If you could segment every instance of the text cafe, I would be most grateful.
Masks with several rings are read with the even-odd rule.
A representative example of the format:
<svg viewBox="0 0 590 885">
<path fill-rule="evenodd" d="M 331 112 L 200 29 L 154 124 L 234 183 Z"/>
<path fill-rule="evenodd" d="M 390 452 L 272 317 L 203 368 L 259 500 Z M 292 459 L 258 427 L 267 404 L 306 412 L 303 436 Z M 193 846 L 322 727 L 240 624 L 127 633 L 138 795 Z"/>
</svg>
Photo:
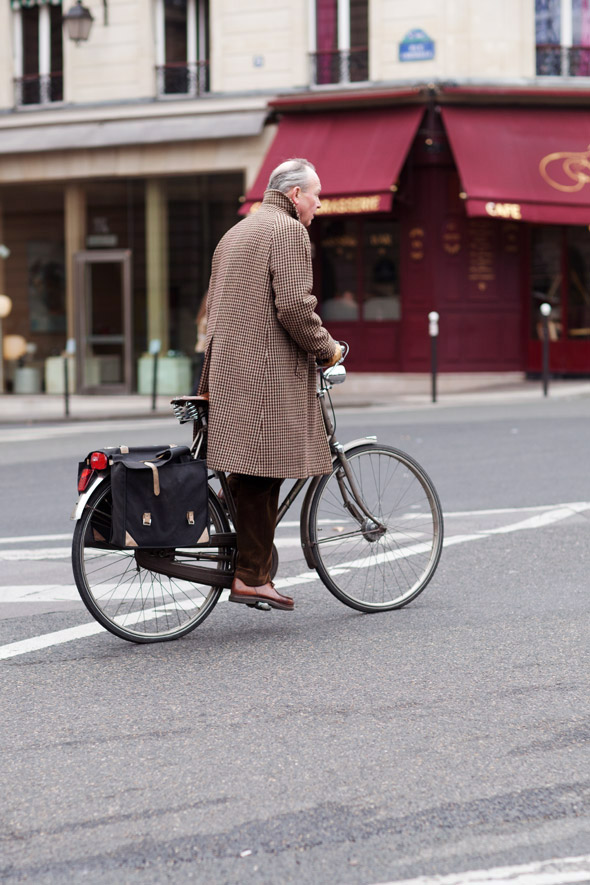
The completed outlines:
<svg viewBox="0 0 590 885">
<path fill-rule="evenodd" d="M 426 372 L 429 368 L 428 312 L 440 313 L 439 364 L 442 371 L 541 371 L 541 303 L 551 305 L 549 324 L 551 369 L 556 373 L 590 375 L 590 116 L 584 108 L 589 96 L 576 91 L 565 108 L 563 91 L 543 94 L 430 87 L 423 89 L 349 96 L 299 96 L 276 101 L 273 106 L 278 124 L 276 135 L 241 212 L 255 211 L 273 167 L 293 156 L 312 160 L 322 181 L 322 208 L 311 226 L 315 289 L 321 314 L 332 335 L 352 345 L 348 365 L 356 371 Z"/>
</svg>

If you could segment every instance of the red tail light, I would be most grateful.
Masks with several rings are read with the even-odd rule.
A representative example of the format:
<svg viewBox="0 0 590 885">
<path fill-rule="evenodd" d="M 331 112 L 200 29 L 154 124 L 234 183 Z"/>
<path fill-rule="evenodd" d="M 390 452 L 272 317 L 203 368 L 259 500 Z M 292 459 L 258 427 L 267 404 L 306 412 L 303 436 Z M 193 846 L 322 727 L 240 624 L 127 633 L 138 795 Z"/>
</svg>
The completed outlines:
<svg viewBox="0 0 590 885">
<path fill-rule="evenodd" d="M 108 465 L 108 458 L 104 453 L 100 452 L 93 452 L 90 457 L 90 464 L 93 469 L 98 470 L 104 470 Z"/>
<path fill-rule="evenodd" d="M 87 487 L 94 472 L 91 468 L 84 468 L 80 474 L 78 481 L 78 492 L 81 493 L 85 491 Z"/>
</svg>

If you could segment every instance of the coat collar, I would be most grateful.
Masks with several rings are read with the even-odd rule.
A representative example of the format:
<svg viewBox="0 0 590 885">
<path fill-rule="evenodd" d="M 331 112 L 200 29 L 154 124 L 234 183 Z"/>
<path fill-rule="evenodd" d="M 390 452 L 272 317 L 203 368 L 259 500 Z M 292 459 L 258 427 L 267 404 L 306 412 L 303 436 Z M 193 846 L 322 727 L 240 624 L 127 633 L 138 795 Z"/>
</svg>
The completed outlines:
<svg viewBox="0 0 590 885">
<path fill-rule="evenodd" d="M 300 220 L 298 209 L 290 198 L 279 190 L 273 189 L 268 189 L 264 192 L 263 201 L 263 205 L 275 207 L 286 212 L 292 216 Z"/>
</svg>

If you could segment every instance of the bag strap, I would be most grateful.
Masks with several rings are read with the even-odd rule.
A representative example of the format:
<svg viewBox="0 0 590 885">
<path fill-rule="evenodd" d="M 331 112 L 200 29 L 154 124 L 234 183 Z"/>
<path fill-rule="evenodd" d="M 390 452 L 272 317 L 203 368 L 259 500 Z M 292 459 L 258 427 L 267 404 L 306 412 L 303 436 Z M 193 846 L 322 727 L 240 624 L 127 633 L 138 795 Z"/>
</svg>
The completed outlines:
<svg viewBox="0 0 590 885">
<path fill-rule="evenodd" d="M 156 465 L 152 462 L 146 460 L 142 462 L 151 468 L 153 476 L 153 487 L 154 495 L 159 496 L 160 494 L 160 486 L 158 469 Z"/>
</svg>

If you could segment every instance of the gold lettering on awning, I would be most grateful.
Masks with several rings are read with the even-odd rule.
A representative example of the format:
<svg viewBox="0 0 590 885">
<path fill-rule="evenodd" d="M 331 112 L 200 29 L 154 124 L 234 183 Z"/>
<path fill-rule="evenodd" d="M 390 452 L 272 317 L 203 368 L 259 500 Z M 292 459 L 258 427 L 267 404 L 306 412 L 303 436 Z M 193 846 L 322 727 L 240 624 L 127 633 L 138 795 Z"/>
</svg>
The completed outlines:
<svg viewBox="0 0 590 885">
<path fill-rule="evenodd" d="M 381 195 L 377 194 L 378 195 L 335 198 L 322 198 L 320 195 L 321 207 L 316 214 L 357 214 L 367 212 L 375 212 L 380 210 Z"/>
<path fill-rule="evenodd" d="M 521 207 L 519 203 L 503 203 L 487 202 L 485 205 L 485 212 L 492 217 L 496 217 L 506 219 L 522 220 Z"/>
<path fill-rule="evenodd" d="M 539 165 L 539 171 L 543 179 L 553 188 L 562 192 L 571 193 L 580 191 L 590 180 L 590 144 L 586 152 L 554 152 L 543 157 Z M 563 184 L 557 181 L 555 177 L 560 171 L 574 183 L 572 184 Z"/>
<path fill-rule="evenodd" d="M 321 202 L 321 207 L 316 214 L 336 215 L 337 214 L 358 214 L 379 211 L 381 206 L 381 195 L 377 195 L 336 198 L 320 198 Z M 251 204 L 248 210 L 248 214 L 252 214 L 258 211 L 261 205 L 260 200 Z"/>
</svg>

